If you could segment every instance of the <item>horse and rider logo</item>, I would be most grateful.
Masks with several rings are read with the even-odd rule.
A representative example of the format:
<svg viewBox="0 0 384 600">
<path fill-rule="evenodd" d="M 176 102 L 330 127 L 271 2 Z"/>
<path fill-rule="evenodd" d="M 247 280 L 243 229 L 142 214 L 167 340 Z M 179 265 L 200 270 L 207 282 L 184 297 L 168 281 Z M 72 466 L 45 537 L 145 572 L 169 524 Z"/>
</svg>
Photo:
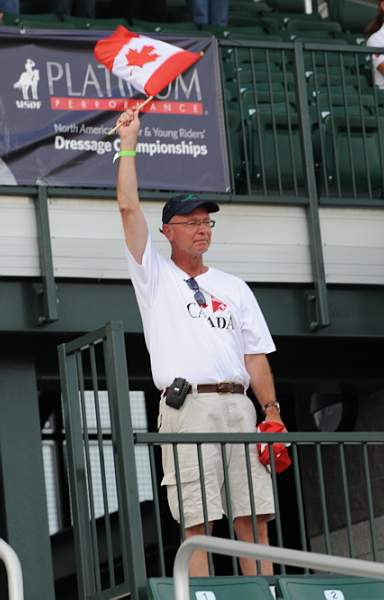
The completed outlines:
<svg viewBox="0 0 384 600">
<path fill-rule="evenodd" d="M 22 97 L 22 101 L 16 101 L 16 105 L 20 108 L 40 108 L 41 103 L 38 99 L 38 87 L 40 79 L 40 73 L 39 69 L 35 68 L 36 64 L 31 58 L 27 58 L 25 64 L 25 70 L 20 75 L 18 80 L 13 85 L 14 89 L 20 90 Z"/>
</svg>

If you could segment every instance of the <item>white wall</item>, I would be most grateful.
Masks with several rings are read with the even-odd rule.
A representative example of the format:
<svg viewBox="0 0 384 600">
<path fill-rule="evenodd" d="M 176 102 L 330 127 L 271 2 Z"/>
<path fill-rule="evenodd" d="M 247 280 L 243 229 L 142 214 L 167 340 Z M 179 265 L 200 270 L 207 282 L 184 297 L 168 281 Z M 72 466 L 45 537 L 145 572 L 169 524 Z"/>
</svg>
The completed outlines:
<svg viewBox="0 0 384 600">
<path fill-rule="evenodd" d="M 237 275 L 250 282 L 289 282 L 306 283 L 312 279 L 305 209 L 301 207 L 245 205 L 223 205 L 220 212 L 214 217 L 218 223 L 214 232 L 214 243 L 207 256 L 207 263 Z M 123 234 L 115 200 L 50 199 L 49 208 L 55 276 L 104 279 L 127 279 L 124 252 Z M 321 221 L 327 281 L 331 283 L 384 284 L 384 211 L 379 209 L 359 209 L 321 208 Z M 0 276 L 37 276 L 39 272 L 37 237 L 33 201 L 28 197 L 4 197 L 0 198 Z M 168 253 L 168 245 L 158 230 L 161 219 L 162 202 L 151 201 L 142 203 L 152 232 L 162 252 Z"/>
</svg>

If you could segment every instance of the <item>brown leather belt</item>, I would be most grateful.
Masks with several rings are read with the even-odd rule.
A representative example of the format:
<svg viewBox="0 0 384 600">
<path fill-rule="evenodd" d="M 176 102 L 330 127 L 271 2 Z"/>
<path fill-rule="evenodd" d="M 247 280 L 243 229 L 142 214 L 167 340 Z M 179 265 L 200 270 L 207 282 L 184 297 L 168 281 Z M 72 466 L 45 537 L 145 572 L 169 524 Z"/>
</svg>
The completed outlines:
<svg viewBox="0 0 384 600">
<path fill-rule="evenodd" d="M 214 384 L 197 384 L 197 393 L 217 393 L 221 394 L 226 393 L 231 393 L 244 394 L 245 389 L 243 385 L 238 383 L 230 382 L 222 382 Z M 190 386 L 187 393 L 192 393 L 192 386 Z M 169 388 L 165 388 L 165 393 L 167 393 Z"/>
</svg>

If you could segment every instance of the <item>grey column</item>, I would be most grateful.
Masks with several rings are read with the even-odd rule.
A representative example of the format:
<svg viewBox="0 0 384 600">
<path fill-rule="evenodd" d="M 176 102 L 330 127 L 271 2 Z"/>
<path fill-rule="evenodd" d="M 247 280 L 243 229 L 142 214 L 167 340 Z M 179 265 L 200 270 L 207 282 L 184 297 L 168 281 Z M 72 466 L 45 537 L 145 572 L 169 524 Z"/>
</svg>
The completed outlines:
<svg viewBox="0 0 384 600">
<path fill-rule="evenodd" d="M 54 600 L 54 587 L 43 466 L 37 384 L 34 365 L 31 359 L 23 359 L 18 357 L 14 359 L 8 358 L 0 358 L 0 504 L 1 508 L 0 523 L 0 535 L 11 545 L 18 555 L 22 566 L 25 595 L 25 600 Z"/>
</svg>

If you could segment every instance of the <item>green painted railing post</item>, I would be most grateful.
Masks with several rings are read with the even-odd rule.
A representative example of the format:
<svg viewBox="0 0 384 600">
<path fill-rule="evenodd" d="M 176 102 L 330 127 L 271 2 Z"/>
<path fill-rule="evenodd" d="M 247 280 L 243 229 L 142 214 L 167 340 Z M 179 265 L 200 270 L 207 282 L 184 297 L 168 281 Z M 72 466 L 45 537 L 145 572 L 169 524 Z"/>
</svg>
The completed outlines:
<svg viewBox="0 0 384 600">
<path fill-rule="evenodd" d="M 56 285 L 54 276 L 52 252 L 49 218 L 47 188 L 44 186 L 38 186 L 35 204 L 36 210 L 36 218 L 39 254 L 41 277 L 42 283 L 36 286 L 36 293 L 42 300 L 39 310 L 38 321 L 39 325 L 44 325 L 58 320 L 58 302 Z"/>
<path fill-rule="evenodd" d="M 307 213 L 313 277 L 315 289 L 313 294 L 309 294 L 307 299 L 309 306 L 314 305 L 315 309 L 315 316 L 310 319 L 310 328 L 314 330 L 328 326 L 330 322 L 322 243 L 319 213 L 319 206 L 314 163 L 313 146 L 311 138 L 311 134 L 306 85 L 303 46 L 302 42 L 294 42 L 295 65 L 297 82 L 297 100 L 303 150 L 304 163 L 307 183 L 307 190 L 309 203 Z"/>
<path fill-rule="evenodd" d="M 146 575 L 144 546 L 135 459 L 135 452 L 130 410 L 128 378 L 123 326 L 122 322 L 112 322 L 105 327 L 59 346 L 59 362 L 68 455 L 68 461 L 76 563 L 76 571 L 80 600 L 110 600 L 131 595 L 132 600 L 146 600 Z M 104 525 L 97 523 L 90 450 L 91 446 L 91 430 L 88 424 L 88 412 L 86 406 L 86 392 L 89 388 L 88 366 L 94 394 L 99 390 L 95 345 L 103 354 L 103 363 L 99 376 L 105 376 L 110 420 L 110 432 L 113 446 L 114 476 L 116 483 L 118 523 L 115 548 L 110 527 L 107 494 L 104 498 Z M 121 555 L 122 574 L 115 578 L 115 568 Z M 104 526 L 106 533 L 105 550 L 103 551 L 102 531 Z M 108 565 L 109 573 L 104 573 L 102 560 Z"/>
<path fill-rule="evenodd" d="M 110 406 L 117 475 L 117 490 L 119 505 L 126 507 L 126 511 L 121 511 L 122 529 L 127 535 L 121 540 L 123 567 L 132 583 L 132 594 L 133 600 L 146 600 L 146 581 L 145 558 L 135 460 L 134 440 L 130 413 L 128 377 L 123 326 L 122 322 L 111 322 L 106 327 L 105 350 L 104 356 L 108 391 L 112 393 L 113 401 Z"/>
<path fill-rule="evenodd" d="M 68 354 L 66 350 L 66 344 L 61 344 L 58 349 L 60 377 L 61 381 L 64 419 L 66 426 L 66 435 L 69 478 L 71 493 L 71 503 L 74 527 L 73 528 L 79 598 L 82 600 L 95 591 L 93 583 L 94 564 L 89 550 L 92 546 L 88 505 L 88 498 L 86 474 L 84 463 L 84 457 L 82 423 L 80 407 L 78 400 L 79 388 L 77 379 L 76 354 Z M 70 430 L 67 428 L 70 422 Z"/>
</svg>

